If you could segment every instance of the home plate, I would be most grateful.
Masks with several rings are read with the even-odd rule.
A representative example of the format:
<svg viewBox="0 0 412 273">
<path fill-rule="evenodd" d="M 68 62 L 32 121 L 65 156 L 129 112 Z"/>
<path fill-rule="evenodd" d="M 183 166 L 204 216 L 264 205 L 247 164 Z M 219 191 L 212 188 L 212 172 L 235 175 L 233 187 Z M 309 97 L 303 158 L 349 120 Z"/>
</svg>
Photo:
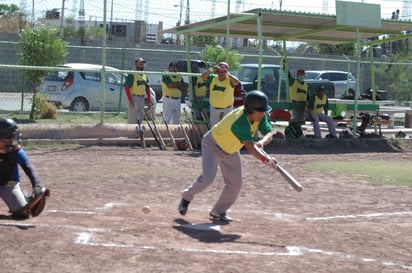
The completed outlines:
<svg viewBox="0 0 412 273">
<path fill-rule="evenodd" d="M 199 230 L 205 230 L 203 231 L 212 230 L 219 231 L 220 229 L 220 225 L 210 224 L 192 224 L 188 223 L 190 224 L 184 224 L 180 225 L 181 227 L 190 229 Z"/>
</svg>

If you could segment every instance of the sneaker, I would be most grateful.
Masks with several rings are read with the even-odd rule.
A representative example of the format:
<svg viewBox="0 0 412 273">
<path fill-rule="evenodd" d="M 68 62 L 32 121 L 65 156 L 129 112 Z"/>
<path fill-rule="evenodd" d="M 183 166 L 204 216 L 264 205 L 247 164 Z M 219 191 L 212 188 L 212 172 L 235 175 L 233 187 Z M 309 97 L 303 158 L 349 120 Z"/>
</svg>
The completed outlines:
<svg viewBox="0 0 412 273">
<path fill-rule="evenodd" d="M 181 215 L 186 215 L 188 208 L 190 202 L 182 198 L 180 203 L 178 207 L 178 210 Z"/>
<path fill-rule="evenodd" d="M 212 211 L 211 213 L 210 211 L 210 216 L 212 219 L 213 220 L 224 221 L 229 222 L 233 221 L 233 217 L 232 219 L 231 217 L 226 215 L 226 213 L 222 213 L 220 214 Z"/>
</svg>

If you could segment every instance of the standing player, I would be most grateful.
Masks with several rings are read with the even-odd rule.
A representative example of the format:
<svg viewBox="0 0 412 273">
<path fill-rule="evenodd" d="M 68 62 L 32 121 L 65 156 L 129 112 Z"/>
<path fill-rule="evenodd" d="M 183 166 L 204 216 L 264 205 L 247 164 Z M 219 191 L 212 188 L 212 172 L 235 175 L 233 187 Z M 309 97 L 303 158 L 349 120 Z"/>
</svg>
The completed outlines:
<svg viewBox="0 0 412 273">
<path fill-rule="evenodd" d="M 17 219 L 27 219 L 30 215 L 35 216 L 39 215 L 43 209 L 45 204 L 45 196 L 47 191 L 45 187 L 41 186 L 39 177 L 33 165 L 29 160 L 25 152 L 19 145 L 20 137 L 20 132 L 16 124 L 12 119 L 6 118 L 0 118 L 0 196 L 8 207 L 13 217 Z M 19 165 L 22 168 L 30 180 L 33 190 L 33 196 L 25 196 L 20 187 L 20 182 Z M 36 205 L 32 207 L 34 201 Z"/>
<path fill-rule="evenodd" d="M 206 71 L 202 74 L 202 80 L 207 80 L 209 88 L 210 106 L 210 125 L 211 127 L 218 122 L 227 114 L 233 110 L 234 98 L 234 87 L 240 84 L 239 80 L 233 75 L 229 71 L 229 66 L 226 62 L 221 62 Z"/>
<path fill-rule="evenodd" d="M 262 91 L 250 91 L 246 96 L 244 105 L 234 110 L 227 115 L 210 130 L 205 134 L 202 140 L 202 174 L 196 178 L 192 185 L 185 189 L 182 194 L 182 198 L 178 208 L 180 214 L 184 216 L 187 212 L 189 204 L 193 199 L 195 195 L 201 192 L 214 182 L 219 165 L 222 172 L 224 183 L 223 191 L 209 214 L 213 219 L 225 221 L 233 221 L 226 213 L 236 200 L 240 191 L 242 183 L 242 176 L 241 159 L 239 151 L 243 146 L 255 157 L 265 163 L 268 163 L 270 159 L 265 156 L 261 151 L 255 148 L 255 144 L 259 147 L 269 144 L 272 140 L 272 127 L 268 119 L 266 112 L 271 109 L 268 103 L 268 98 Z M 254 141 L 258 131 L 264 136 L 256 142 Z"/>
<path fill-rule="evenodd" d="M 125 86 L 125 91 L 129 102 L 128 113 L 128 124 L 142 124 L 144 117 L 144 113 L 145 93 L 148 100 L 148 107 L 150 111 L 151 105 L 151 94 L 149 82 L 146 74 L 129 74 L 126 79 Z M 143 71 L 145 66 L 146 61 L 142 58 L 137 58 L 135 61 L 135 71 Z"/>
<path fill-rule="evenodd" d="M 180 124 L 181 105 L 181 101 L 182 97 L 186 96 L 188 89 L 188 85 L 183 79 L 181 75 L 164 75 L 162 78 L 162 84 L 163 106 L 163 110 L 165 123 L 170 124 Z M 175 61 L 169 64 L 168 71 L 171 72 L 178 72 L 178 65 Z"/>
<path fill-rule="evenodd" d="M 288 70 L 289 86 L 290 98 L 292 102 L 296 105 L 296 109 L 292 110 L 292 118 L 299 123 L 304 122 L 304 114 L 307 101 L 308 90 L 308 86 L 305 80 L 305 72 L 302 68 L 296 71 L 296 77 L 295 79 Z M 285 60 L 283 68 L 285 70 Z"/>
<path fill-rule="evenodd" d="M 202 75 L 198 75 L 200 76 L 192 77 L 192 83 L 193 95 L 192 108 L 194 113 L 195 119 L 199 120 L 202 119 L 202 112 L 206 114 L 209 110 L 209 106 L 208 87 L 207 81 L 202 79 Z M 203 73 L 206 67 L 206 63 L 204 61 L 200 61 L 194 69 L 193 73 Z"/>
</svg>

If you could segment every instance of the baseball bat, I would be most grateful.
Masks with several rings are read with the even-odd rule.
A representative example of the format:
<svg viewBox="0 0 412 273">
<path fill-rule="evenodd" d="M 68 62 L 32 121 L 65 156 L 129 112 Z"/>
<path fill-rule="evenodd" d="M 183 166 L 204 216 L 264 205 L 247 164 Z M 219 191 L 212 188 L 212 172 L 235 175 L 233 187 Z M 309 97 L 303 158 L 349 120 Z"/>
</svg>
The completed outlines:
<svg viewBox="0 0 412 273">
<path fill-rule="evenodd" d="M 177 143 L 176 145 L 175 139 L 173 135 L 163 114 L 163 112 L 161 112 L 162 118 L 164 123 L 166 127 L 166 129 L 169 135 L 170 141 L 174 149 L 174 150 L 178 150 Z"/>
<path fill-rule="evenodd" d="M 149 127 L 150 130 L 160 150 L 163 150 L 163 148 L 160 141 L 159 141 L 158 137 L 156 133 L 153 129 L 150 123 L 148 115 L 144 111 L 145 118 Z"/>
<path fill-rule="evenodd" d="M 281 174 L 294 189 L 299 192 L 302 191 L 303 187 L 297 180 L 296 178 L 295 178 L 285 169 L 277 162 L 274 161 L 263 149 L 258 147 L 255 144 L 255 148 L 259 150 L 265 155 L 268 160 L 269 158 L 269 163 L 275 166 L 276 166 L 277 169 Z"/>
<path fill-rule="evenodd" d="M 189 150 L 193 151 L 193 147 L 189 138 L 181 121 L 180 122 L 180 127 L 183 132 L 184 137 L 189 146 Z M 176 111 L 176 109 L 173 110 Z"/>
</svg>

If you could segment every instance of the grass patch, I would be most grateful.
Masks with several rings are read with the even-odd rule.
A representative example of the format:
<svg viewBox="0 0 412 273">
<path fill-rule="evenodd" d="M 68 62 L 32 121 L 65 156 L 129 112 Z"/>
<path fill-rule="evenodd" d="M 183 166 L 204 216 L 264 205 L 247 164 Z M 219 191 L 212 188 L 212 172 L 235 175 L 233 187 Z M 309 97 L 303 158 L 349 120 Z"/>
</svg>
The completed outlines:
<svg viewBox="0 0 412 273">
<path fill-rule="evenodd" d="M 379 161 L 373 160 L 367 161 L 364 160 L 360 161 L 345 162 L 327 161 L 323 161 L 311 162 L 306 168 L 311 171 L 332 172 L 339 172 L 347 174 L 360 175 L 365 178 L 371 183 L 380 184 L 408 185 L 412 185 L 412 172 L 409 164 L 404 161 Z"/>
<path fill-rule="evenodd" d="M 96 124 L 100 123 L 101 117 L 101 112 L 88 112 L 84 113 L 68 112 L 58 112 L 56 118 L 54 119 L 37 118 L 36 120 L 29 119 L 29 113 L 25 112 L 6 112 L 2 111 L 4 112 L 0 112 L 1 116 L 6 116 L 11 118 L 15 120 L 19 124 L 28 123 L 51 124 Z M 127 123 L 127 112 L 114 112 L 112 113 L 108 112 L 104 114 L 103 119 L 104 123 Z"/>
</svg>

